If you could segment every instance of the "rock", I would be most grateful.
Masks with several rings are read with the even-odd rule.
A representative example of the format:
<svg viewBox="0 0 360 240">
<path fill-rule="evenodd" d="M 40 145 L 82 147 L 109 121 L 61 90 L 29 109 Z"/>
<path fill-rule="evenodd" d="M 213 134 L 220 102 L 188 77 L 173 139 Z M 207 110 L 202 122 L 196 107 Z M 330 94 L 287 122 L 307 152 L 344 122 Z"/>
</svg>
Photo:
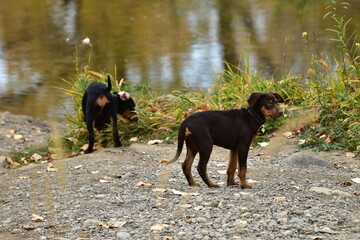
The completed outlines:
<svg viewBox="0 0 360 240">
<path fill-rule="evenodd" d="M 338 190 L 332 190 L 331 193 L 333 195 L 343 196 L 347 197 L 351 197 L 354 196 L 346 192 Z"/>
<path fill-rule="evenodd" d="M 286 217 L 288 213 L 287 211 L 281 211 L 283 212 L 275 213 L 274 212 L 274 217 L 281 218 Z"/>
<path fill-rule="evenodd" d="M 149 146 L 150 145 L 154 145 L 163 143 L 165 141 L 156 139 L 154 140 L 152 140 L 148 141 Z"/>
<path fill-rule="evenodd" d="M 283 224 L 283 225 L 288 223 L 288 219 L 286 218 L 278 218 L 277 221 L 279 224 Z"/>
<path fill-rule="evenodd" d="M 299 152 L 299 153 L 292 154 L 292 155 L 282 160 L 281 162 L 286 164 L 290 166 L 301 167 L 307 168 L 311 166 L 316 166 L 330 168 L 334 168 L 334 166 L 329 162 L 325 160 L 303 152 Z"/>
<path fill-rule="evenodd" d="M 332 190 L 327 188 L 321 187 L 313 187 L 308 190 L 311 191 L 327 195 L 333 195 L 340 196 L 351 197 L 354 195 L 349 194 L 349 193 L 338 190 Z"/>
<path fill-rule="evenodd" d="M 118 239 L 130 239 L 131 235 L 127 232 L 117 232 L 116 237 Z"/>
<path fill-rule="evenodd" d="M 331 195 L 331 189 L 326 188 L 322 187 L 313 187 L 308 190 L 311 191 L 318 193 L 321 193 L 327 195 Z"/>
<path fill-rule="evenodd" d="M 98 199 L 102 199 L 108 196 L 106 195 L 108 194 L 99 194 L 95 195 L 95 198 Z"/>
<path fill-rule="evenodd" d="M 88 219 L 84 221 L 82 226 L 84 227 L 82 228 L 90 228 L 95 226 L 99 226 L 104 223 L 100 221 L 95 219 Z"/>
<path fill-rule="evenodd" d="M 315 231 L 322 233 L 334 234 L 338 233 L 337 232 L 326 226 L 327 227 L 323 227 L 319 229 L 315 229 Z"/>
<path fill-rule="evenodd" d="M 10 232 L 13 234 L 17 234 L 22 233 L 22 230 L 17 228 L 15 229 L 14 229 Z"/>
<path fill-rule="evenodd" d="M 236 220 L 235 221 L 235 225 L 238 227 L 242 228 L 246 228 L 248 226 L 248 222 L 246 220 L 238 219 Z"/>
<path fill-rule="evenodd" d="M 186 208 L 190 208 L 193 206 L 190 204 L 183 204 L 179 205 L 180 207 L 185 209 Z"/>
<path fill-rule="evenodd" d="M 293 231 L 289 230 L 285 231 L 281 233 L 283 236 L 288 236 L 293 234 Z"/>
</svg>

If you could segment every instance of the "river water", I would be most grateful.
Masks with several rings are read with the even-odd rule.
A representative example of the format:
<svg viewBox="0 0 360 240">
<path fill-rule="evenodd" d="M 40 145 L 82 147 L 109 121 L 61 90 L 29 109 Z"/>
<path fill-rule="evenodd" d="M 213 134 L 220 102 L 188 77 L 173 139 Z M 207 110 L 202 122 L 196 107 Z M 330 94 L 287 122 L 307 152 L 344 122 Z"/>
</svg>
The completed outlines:
<svg viewBox="0 0 360 240">
<path fill-rule="evenodd" d="M 224 67 L 224 60 L 238 66 L 244 55 L 249 57 L 251 70 L 260 72 L 266 77 L 273 76 L 278 78 L 284 70 L 306 75 L 308 68 L 308 55 L 305 50 L 302 33 L 307 32 L 310 40 L 316 48 L 331 57 L 335 44 L 328 40 L 331 34 L 325 30 L 331 23 L 323 18 L 330 1 L 314 0 L 175 0 L 168 1 L 162 0 L 38 0 L 34 1 L 24 0 L 9 1 L 0 0 L 0 111 L 9 111 L 16 114 L 24 114 L 45 119 L 60 118 L 70 110 L 71 102 L 57 87 L 68 87 L 61 79 L 70 79 L 75 72 L 74 63 L 74 49 L 78 51 L 80 65 L 87 66 L 90 47 L 82 44 L 82 39 L 89 38 L 91 43 L 91 61 L 88 67 L 95 71 L 105 71 L 115 75 L 119 79 L 124 78 L 128 81 L 137 82 L 150 82 L 157 93 L 167 93 L 173 90 L 194 87 L 209 88 L 217 75 Z M 360 0 L 351 0 L 349 9 L 344 13 L 352 19 L 349 25 L 349 32 L 355 31 L 360 32 Z"/>
</svg>

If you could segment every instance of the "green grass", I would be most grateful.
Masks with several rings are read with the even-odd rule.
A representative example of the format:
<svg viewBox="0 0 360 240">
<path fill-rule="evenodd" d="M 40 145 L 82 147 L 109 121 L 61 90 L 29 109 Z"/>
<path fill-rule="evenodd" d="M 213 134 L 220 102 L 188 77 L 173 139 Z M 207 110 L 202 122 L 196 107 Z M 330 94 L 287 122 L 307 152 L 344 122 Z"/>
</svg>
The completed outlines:
<svg viewBox="0 0 360 240">
<path fill-rule="evenodd" d="M 157 96 L 150 84 L 134 85 L 126 81 L 118 81 L 112 78 L 113 84 L 113 91 L 124 90 L 131 93 L 137 104 L 137 111 L 140 120 L 136 123 L 131 123 L 123 119 L 119 119 L 119 133 L 125 142 L 132 137 L 137 137 L 141 140 L 162 139 L 169 141 L 175 141 L 180 122 L 194 112 L 206 110 L 220 110 L 247 107 L 247 98 L 254 92 L 277 92 L 286 100 L 283 107 L 287 110 L 284 118 L 267 121 L 258 132 L 261 138 L 265 139 L 267 135 L 275 130 L 288 118 L 293 114 L 289 109 L 316 108 L 319 112 L 317 120 L 307 123 L 304 132 L 299 136 L 306 140 L 302 147 L 307 147 L 315 150 L 346 149 L 360 153 L 360 69 L 358 53 L 360 44 L 356 43 L 356 33 L 347 35 L 346 28 L 349 21 L 345 16 L 331 12 L 323 17 L 330 18 L 334 23 L 328 30 L 335 33 L 335 37 L 329 40 L 338 44 L 336 51 L 331 59 L 326 59 L 320 53 L 312 54 L 311 45 L 307 38 L 307 34 L 302 34 L 305 43 L 304 47 L 309 54 L 310 68 L 307 76 L 295 75 L 290 72 L 284 73 L 281 79 L 265 79 L 257 72 L 252 70 L 249 55 L 243 57 L 243 67 L 235 67 L 228 64 L 209 89 L 189 89 L 183 92 L 175 91 L 165 96 Z M 107 74 L 90 71 L 88 66 L 83 68 L 76 67 L 77 71 L 72 80 L 67 80 L 70 89 L 62 89 L 74 99 L 74 114 L 65 118 L 70 127 L 64 139 L 71 137 L 78 140 L 76 142 L 63 140 L 68 152 L 78 151 L 81 146 L 87 142 L 87 132 L 86 127 L 82 120 L 81 98 L 88 84 L 95 81 L 105 82 Z M 96 142 L 105 147 L 113 144 L 109 128 L 102 132 L 96 134 Z M 331 1 L 331 10 L 336 12 L 336 1 Z"/>
<path fill-rule="evenodd" d="M 52 159 L 52 155 L 51 157 L 52 152 L 49 150 L 49 146 L 52 144 L 50 143 L 44 145 L 32 147 L 28 147 L 24 149 L 10 153 L 11 156 L 13 161 L 21 165 L 26 165 L 32 163 L 37 163 L 38 161 L 32 157 L 35 154 L 42 156 L 42 160 L 47 160 Z"/>
</svg>

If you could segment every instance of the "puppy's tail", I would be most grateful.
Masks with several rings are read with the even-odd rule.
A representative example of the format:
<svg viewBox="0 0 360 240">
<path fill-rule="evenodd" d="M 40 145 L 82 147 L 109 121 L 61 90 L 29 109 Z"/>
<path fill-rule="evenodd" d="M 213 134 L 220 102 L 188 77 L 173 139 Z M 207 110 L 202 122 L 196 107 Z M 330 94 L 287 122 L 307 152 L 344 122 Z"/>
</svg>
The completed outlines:
<svg viewBox="0 0 360 240">
<path fill-rule="evenodd" d="M 109 92 L 111 92 L 112 87 L 111 82 L 110 76 L 108 74 L 107 83 L 108 83 L 107 90 Z"/>
<path fill-rule="evenodd" d="M 167 165 L 171 164 L 178 160 L 179 157 L 182 151 L 182 150 L 184 143 L 186 127 L 185 124 L 181 124 L 179 129 L 178 138 L 178 143 L 177 150 L 176 154 L 173 159 L 167 162 Z"/>
</svg>

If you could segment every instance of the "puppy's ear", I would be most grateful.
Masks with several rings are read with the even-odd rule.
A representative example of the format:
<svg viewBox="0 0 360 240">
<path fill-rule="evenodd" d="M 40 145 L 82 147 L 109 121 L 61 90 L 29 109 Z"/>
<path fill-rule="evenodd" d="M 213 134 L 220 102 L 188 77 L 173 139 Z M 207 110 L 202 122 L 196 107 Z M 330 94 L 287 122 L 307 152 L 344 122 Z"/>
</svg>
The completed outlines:
<svg viewBox="0 0 360 240">
<path fill-rule="evenodd" d="M 273 93 L 276 99 L 279 103 L 283 103 L 284 101 L 282 97 L 277 93 Z"/>
<path fill-rule="evenodd" d="M 108 92 L 110 92 L 112 87 L 111 82 L 110 76 L 108 74 L 107 82 L 108 84 L 107 88 Z"/>
<path fill-rule="evenodd" d="M 130 94 L 126 92 L 119 92 L 117 93 L 120 98 L 122 101 L 126 101 L 126 100 L 130 99 Z"/>
<path fill-rule="evenodd" d="M 259 92 L 254 92 L 256 93 L 252 93 L 247 101 L 249 105 L 249 107 L 252 107 L 256 102 L 259 98 L 259 97 L 263 95 L 263 93 Z"/>
</svg>

